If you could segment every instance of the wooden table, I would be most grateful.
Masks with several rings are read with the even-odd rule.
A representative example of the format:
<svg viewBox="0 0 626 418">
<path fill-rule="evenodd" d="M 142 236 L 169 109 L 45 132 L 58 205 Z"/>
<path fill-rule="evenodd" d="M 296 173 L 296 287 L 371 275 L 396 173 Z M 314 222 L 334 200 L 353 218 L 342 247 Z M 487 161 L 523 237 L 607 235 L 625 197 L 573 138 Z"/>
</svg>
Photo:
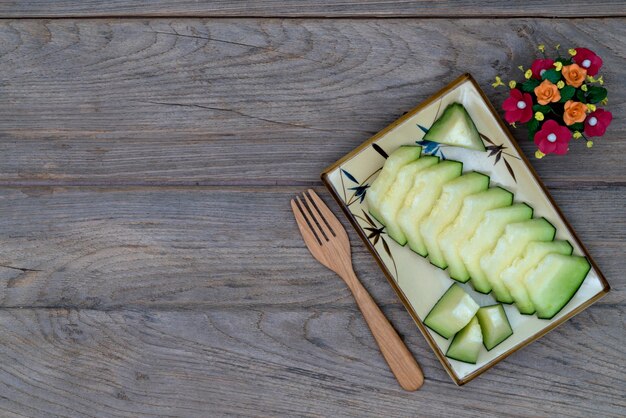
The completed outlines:
<svg viewBox="0 0 626 418">
<path fill-rule="evenodd" d="M 625 249 L 626 141 L 624 73 L 626 69 L 626 30 L 623 2 L 493 2 L 359 2 L 239 1 L 149 0 L 135 1 L 26 0 L 0 3 L 0 302 L 0 416 L 193 416 L 252 415 L 275 416 L 483 416 L 508 414 L 540 416 L 617 416 L 626 414 Z M 344 284 L 310 257 L 290 215 L 289 198 L 309 186 L 331 201 L 318 179 L 321 170 L 463 72 L 471 72 L 497 105 L 507 92 L 490 88 L 495 75 L 521 78 L 517 65 L 530 63 L 538 44 L 589 47 L 602 56 L 614 121 L 607 135 L 591 150 L 574 140 L 569 156 L 533 160 L 533 164 L 614 287 L 611 293 L 596 305 L 461 389 L 452 383 L 355 234 L 351 232 L 357 272 L 421 363 L 428 381 L 419 393 L 401 391 L 378 351 Z M 535 149 L 520 130 L 513 132 L 531 158 Z"/>
</svg>

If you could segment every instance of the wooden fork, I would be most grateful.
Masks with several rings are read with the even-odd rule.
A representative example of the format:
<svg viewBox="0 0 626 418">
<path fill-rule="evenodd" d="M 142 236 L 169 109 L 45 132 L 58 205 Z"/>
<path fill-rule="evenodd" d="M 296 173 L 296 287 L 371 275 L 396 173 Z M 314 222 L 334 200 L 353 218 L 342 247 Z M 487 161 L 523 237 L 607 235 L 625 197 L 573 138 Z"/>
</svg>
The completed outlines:
<svg viewBox="0 0 626 418">
<path fill-rule="evenodd" d="M 339 275 L 345 282 L 351 291 L 386 361 L 402 388 L 409 391 L 415 391 L 422 386 L 424 378 L 420 367 L 387 319 L 354 273 L 352 265 L 350 243 L 346 231 L 338 220 L 313 190 L 309 189 L 308 194 L 304 193 L 302 199 L 298 196 L 291 200 L 291 206 L 300 231 L 308 248 L 313 256 L 322 264 Z"/>
</svg>

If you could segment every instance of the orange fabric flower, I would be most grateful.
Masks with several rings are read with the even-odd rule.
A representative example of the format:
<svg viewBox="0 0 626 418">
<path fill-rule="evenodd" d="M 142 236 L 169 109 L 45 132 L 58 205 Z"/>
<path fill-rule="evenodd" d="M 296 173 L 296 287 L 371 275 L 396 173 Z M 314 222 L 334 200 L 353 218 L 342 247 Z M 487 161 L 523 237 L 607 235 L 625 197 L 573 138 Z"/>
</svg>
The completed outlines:
<svg viewBox="0 0 626 418">
<path fill-rule="evenodd" d="M 564 112 L 563 119 L 566 125 L 571 125 L 578 122 L 583 122 L 586 117 L 586 112 L 587 108 L 586 105 L 580 102 L 576 102 L 572 100 L 568 100 L 565 104 L 564 108 Z"/>
<path fill-rule="evenodd" d="M 576 64 L 572 64 L 567 66 L 563 66 L 562 70 L 562 74 L 566 81 L 568 85 L 572 86 L 577 88 L 581 86 L 585 79 L 587 75 L 587 69 L 583 68 Z"/>
<path fill-rule="evenodd" d="M 544 80 L 541 84 L 534 89 L 534 92 L 537 97 L 538 103 L 542 105 L 546 105 L 552 102 L 558 102 L 561 98 L 560 92 L 557 86 L 548 80 Z"/>
</svg>

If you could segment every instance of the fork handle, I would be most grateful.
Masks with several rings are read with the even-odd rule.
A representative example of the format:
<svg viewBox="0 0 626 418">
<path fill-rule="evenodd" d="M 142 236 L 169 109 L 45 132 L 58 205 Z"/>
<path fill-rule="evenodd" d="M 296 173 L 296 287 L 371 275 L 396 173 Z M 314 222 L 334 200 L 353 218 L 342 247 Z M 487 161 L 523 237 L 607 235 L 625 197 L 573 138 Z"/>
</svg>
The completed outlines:
<svg viewBox="0 0 626 418">
<path fill-rule="evenodd" d="M 420 367 L 404 343 L 369 293 L 363 286 L 354 272 L 351 270 L 346 273 L 345 280 L 353 294 L 357 304 L 363 315 L 379 347 L 382 354 L 396 378 L 402 388 L 408 391 L 414 391 L 418 389 L 423 385 L 424 377 Z"/>
</svg>

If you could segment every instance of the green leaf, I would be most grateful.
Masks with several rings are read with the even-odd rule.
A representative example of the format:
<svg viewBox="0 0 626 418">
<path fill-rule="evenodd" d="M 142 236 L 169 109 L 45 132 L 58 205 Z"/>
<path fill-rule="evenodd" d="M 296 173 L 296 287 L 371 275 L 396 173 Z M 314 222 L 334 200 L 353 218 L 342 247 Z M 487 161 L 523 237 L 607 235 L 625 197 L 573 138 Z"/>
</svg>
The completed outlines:
<svg viewBox="0 0 626 418">
<path fill-rule="evenodd" d="M 543 123 L 533 118 L 527 123 L 528 136 L 529 140 L 533 141 L 535 133 L 539 130 L 540 126 Z"/>
<path fill-rule="evenodd" d="M 593 86 L 588 88 L 588 92 L 587 97 L 588 103 L 592 103 L 593 104 L 597 103 L 601 101 L 607 97 L 607 91 L 604 87 Z"/>
<path fill-rule="evenodd" d="M 533 106 L 533 111 L 536 112 L 541 112 L 544 114 L 546 114 L 552 111 L 551 107 L 547 105 L 544 105 L 536 104 L 534 105 Z"/>
<path fill-rule="evenodd" d="M 552 82 L 552 83 L 556 83 L 560 80 L 561 76 L 560 72 L 556 71 L 556 69 L 549 69 L 543 73 L 542 78 L 544 80 L 548 80 Z"/>
<path fill-rule="evenodd" d="M 521 84 L 521 90 L 525 92 L 529 93 L 533 91 L 535 87 L 536 87 L 541 83 L 537 80 L 532 78 L 528 80 Z"/>
<path fill-rule="evenodd" d="M 539 121 L 535 120 L 537 119 L 531 118 L 527 123 L 527 128 L 529 132 L 529 136 L 532 136 L 530 137 L 534 136 L 534 132 L 538 129 L 539 125 Z M 531 134 L 532 131 L 532 135 Z"/>
<path fill-rule="evenodd" d="M 587 103 L 586 100 L 585 92 L 581 90 L 578 90 L 576 94 L 577 100 L 583 103 Z"/>
<path fill-rule="evenodd" d="M 580 122 L 579 123 L 575 123 L 571 125 L 568 126 L 569 129 L 573 131 L 578 131 L 582 132 L 584 129 L 584 123 Z"/>
<path fill-rule="evenodd" d="M 572 64 L 572 60 L 569 58 L 559 58 L 554 61 L 556 62 L 560 62 L 564 65 L 562 66 L 570 65 Z"/>
<path fill-rule="evenodd" d="M 575 87 L 569 86 L 564 86 L 560 91 L 561 97 L 560 102 L 563 103 L 571 99 L 574 95 L 576 91 Z"/>
</svg>

